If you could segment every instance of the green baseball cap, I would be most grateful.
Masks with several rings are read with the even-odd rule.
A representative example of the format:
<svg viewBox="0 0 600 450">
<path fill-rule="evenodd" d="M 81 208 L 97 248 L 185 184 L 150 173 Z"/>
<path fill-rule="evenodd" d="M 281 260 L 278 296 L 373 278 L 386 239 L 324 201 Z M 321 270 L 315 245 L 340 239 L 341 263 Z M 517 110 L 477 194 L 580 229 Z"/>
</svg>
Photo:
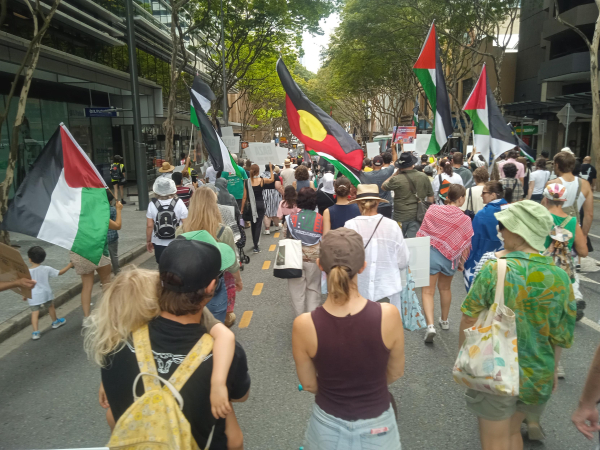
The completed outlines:
<svg viewBox="0 0 600 450">
<path fill-rule="evenodd" d="M 501 211 L 494 214 L 497 220 L 502 223 L 505 228 L 514 233 L 520 236 L 532 247 L 540 251 L 545 250 L 545 242 L 554 224 L 552 216 L 545 207 L 538 203 L 530 200 L 523 200 L 510 205 Z"/>
<path fill-rule="evenodd" d="M 227 244 L 217 242 L 208 231 L 204 230 L 194 231 L 181 234 L 179 238 L 184 238 L 187 240 L 191 240 L 203 242 L 217 247 L 221 255 L 221 265 L 220 270 L 223 271 L 234 265 L 237 261 L 236 255 L 232 248 Z"/>
</svg>

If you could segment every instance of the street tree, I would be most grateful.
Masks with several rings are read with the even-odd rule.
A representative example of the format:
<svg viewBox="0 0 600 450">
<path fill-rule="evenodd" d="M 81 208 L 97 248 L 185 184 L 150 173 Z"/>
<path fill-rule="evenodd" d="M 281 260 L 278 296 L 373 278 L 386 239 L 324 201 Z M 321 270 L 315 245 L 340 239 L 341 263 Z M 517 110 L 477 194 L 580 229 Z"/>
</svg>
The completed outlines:
<svg viewBox="0 0 600 450">
<path fill-rule="evenodd" d="M 48 11 L 44 13 L 46 5 L 37 0 L 33 3 L 29 0 L 23 0 L 29 11 L 32 21 L 32 36 L 28 44 L 23 58 L 15 74 L 8 94 L 6 98 L 6 105 L 4 110 L 0 115 L 0 133 L 9 113 L 11 103 L 20 85 L 20 90 L 17 109 L 10 136 L 10 150 L 4 179 L 0 184 L 0 224 L 7 211 L 10 191 L 13 183 L 15 167 L 18 156 L 20 129 L 24 121 L 26 104 L 34 72 L 38 63 L 43 38 L 47 31 L 59 5 L 61 0 L 54 0 Z M 7 0 L 1 0 L 0 5 L 0 27 L 2 26 L 7 14 Z M 10 244 L 9 232 L 0 230 L 0 242 Z"/>
</svg>

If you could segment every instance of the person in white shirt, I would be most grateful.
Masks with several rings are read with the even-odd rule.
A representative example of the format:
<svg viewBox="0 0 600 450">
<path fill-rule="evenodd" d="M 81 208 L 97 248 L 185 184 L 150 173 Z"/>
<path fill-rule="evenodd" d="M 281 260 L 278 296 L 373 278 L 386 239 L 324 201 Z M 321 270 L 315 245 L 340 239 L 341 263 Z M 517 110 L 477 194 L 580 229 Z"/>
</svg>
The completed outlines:
<svg viewBox="0 0 600 450">
<path fill-rule="evenodd" d="M 158 264 L 163 250 L 175 239 L 175 233 L 178 226 L 183 224 L 188 215 L 188 210 L 182 200 L 176 197 L 177 188 L 173 180 L 169 178 L 160 177 L 155 180 L 153 190 L 157 197 L 151 200 L 148 206 L 146 217 L 147 221 L 146 235 L 147 249 L 149 253 L 155 252 L 155 259 Z"/>
<path fill-rule="evenodd" d="M 529 180 L 529 189 L 528 193 L 527 198 L 528 199 L 541 203 L 543 196 L 543 192 L 545 187 L 547 183 L 550 178 L 551 173 L 546 170 L 546 158 L 539 158 L 536 162 L 536 171 L 531 172 Z"/>
<path fill-rule="evenodd" d="M 388 202 L 379 197 L 379 189 L 377 185 L 358 184 L 356 199 L 350 202 L 358 204 L 361 215 L 347 221 L 343 227 L 356 231 L 362 236 L 365 248 L 366 269 L 358 275 L 358 287 L 360 295 L 372 301 L 379 301 L 385 298 L 389 299 L 391 303 L 400 309 L 400 294 L 402 290 L 401 271 L 407 268 L 410 254 L 401 229 L 395 221 L 377 213 L 377 208 L 380 202 Z"/>
<path fill-rule="evenodd" d="M 444 204 L 444 201 L 439 199 L 439 195 L 440 187 L 446 179 L 451 184 L 458 184 L 464 186 L 462 177 L 458 173 L 454 173 L 452 163 L 444 159 L 440 166 L 438 166 L 438 175 L 434 177 L 433 184 L 433 189 L 436 201 L 441 204 Z"/>
<path fill-rule="evenodd" d="M 217 172 L 211 164 L 206 170 L 205 175 L 207 183 L 209 183 L 214 184 L 216 180 Z"/>
<path fill-rule="evenodd" d="M 473 173 L 473 178 L 476 185 L 467 189 L 466 198 L 465 203 L 459 208 L 463 211 L 470 210 L 477 214 L 484 206 L 482 194 L 485 185 L 489 180 L 489 175 L 488 170 L 484 167 L 478 167 Z"/>
<path fill-rule="evenodd" d="M 42 265 L 46 256 L 45 250 L 41 247 L 35 246 L 29 249 L 27 254 L 31 264 L 30 273 L 32 279 L 36 282 L 31 291 L 31 300 L 23 296 L 23 300 L 28 302 L 31 310 L 31 320 L 33 331 L 32 336 L 32 340 L 38 340 L 41 336 L 38 328 L 39 316 L 41 308 L 47 308 L 52 321 L 52 329 L 58 328 L 66 323 L 66 319 L 62 318 L 57 318 L 54 303 L 54 296 L 49 283 L 49 278 L 62 275 L 74 266 L 70 263 L 60 271 L 48 266 Z"/>
</svg>

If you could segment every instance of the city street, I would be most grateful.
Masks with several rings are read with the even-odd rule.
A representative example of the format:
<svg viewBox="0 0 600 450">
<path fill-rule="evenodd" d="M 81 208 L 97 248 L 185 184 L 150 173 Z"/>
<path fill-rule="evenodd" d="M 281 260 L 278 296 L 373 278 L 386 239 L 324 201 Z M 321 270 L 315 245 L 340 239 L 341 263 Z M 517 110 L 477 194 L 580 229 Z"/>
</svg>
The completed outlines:
<svg viewBox="0 0 600 450">
<path fill-rule="evenodd" d="M 51 330 L 46 317 L 41 341 L 31 341 L 29 327 L 0 345 L 0 449 L 45 449 L 103 447 L 109 440 L 109 430 L 98 402 L 99 368 L 87 360 L 83 351 L 81 331 L 82 314 L 76 298 L 59 309 L 66 316 L 67 324 L 58 330 Z M 299 391 L 291 349 L 291 326 L 294 317 L 288 296 L 287 283 L 272 276 L 272 268 L 265 263 L 274 261 L 276 237 L 262 235 L 261 254 L 251 256 L 251 243 L 246 248 L 252 259 L 242 273 L 244 288 L 236 303 L 237 324 L 232 328 L 247 353 L 252 383 L 249 401 L 234 406 L 244 434 L 247 449 L 297 449 L 303 444 L 303 435 L 313 402 L 312 394 Z M 475 450 L 479 448 L 477 421 L 465 409 L 462 390 L 452 379 L 451 371 L 457 351 L 460 304 L 465 295 L 462 276 L 456 275 L 453 284 L 453 302 L 450 315 L 451 329 L 447 332 L 439 330 L 434 345 L 423 345 L 423 331 L 405 332 L 406 368 L 404 377 L 389 388 L 398 403 L 400 432 L 403 448 L 410 450 L 453 449 Z M 576 325 L 576 336 L 573 348 L 562 353 L 567 379 L 562 380 L 542 420 L 547 437 L 544 443 L 525 442 L 525 449 L 572 450 L 588 450 L 594 447 L 571 424 L 570 417 L 579 397 L 593 352 L 600 341 L 600 296 L 600 272 L 584 274 L 581 289 L 587 304 L 586 319 Z M 157 268 L 153 256 L 146 254 L 134 261 L 142 268 Z M 600 218 L 594 220 L 592 243 L 600 250 Z M 247 328 L 237 328 L 244 313 L 252 315 Z M 589 256 L 600 260 L 600 251 L 595 251 Z"/>
</svg>

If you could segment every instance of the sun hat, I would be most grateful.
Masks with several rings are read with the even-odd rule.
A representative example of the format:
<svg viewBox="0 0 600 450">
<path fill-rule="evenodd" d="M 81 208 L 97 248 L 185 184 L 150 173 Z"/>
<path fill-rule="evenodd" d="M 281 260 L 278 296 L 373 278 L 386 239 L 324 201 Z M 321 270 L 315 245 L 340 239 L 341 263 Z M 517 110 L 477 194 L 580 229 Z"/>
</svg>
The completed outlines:
<svg viewBox="0 0 600 450">
<path fill-rule="evenodd" d="M 566 152 L 571 154 L 574 155 L 573 151 L 568 147 L 565 147 L 561 149 L 561 152 Z"/>
<path fill-rule="evenodd" d="M 215 246 L 219 250 L 221 258 L 220 271 L 224 271 L 236 263 L 236 255 L 232 248 L 227 244 L 218 242 L 207 230 L 201 230 L 197 231 L 193 231 L 181 234 L 177 239 L 185 238 L 187 240 L 202 242 Z"/>
<path fill-rule="evenodd" d="M 171 178 L 163 177 L 157 177 L 153 185 L 153 190 L 156 195 L 161 196 L 166 196 L 176 194 L 177 190 L 175 183 Z"/>
<path fill-rule="evenodd" d="M 408 168 L 415 165 L 419 162 L 419 159 L 410 152 L 406 151 L 408 152 L 402 152 L 399 157 L 396 163 L 399 168 L 402 169 Z"/>
<path fill-rule="evenodd" d="M 365 257 L 364 244 L 362 236 L 353 230 L 342 227 L 329 232 L 322 238 L 320 246 L 320 257 L 319 261 L 324 271 L 328 274 L 334 266 L 344 266 L 350 268 L 350 277 L 355 276 L 363 266 L 365 261 Z"/>
<path fill-rule="evenodd" d="M 291 160 L 289 159 L 285 159 L 284 161 L 284 165 L 289 166 L 291 164 Z"/>
<path fill-rule="evenodd" d="M 349 203 L 354 203 L 358 201 L 367 200 L 376 200 L 382 202 L 389 203 L 388 201 L 380 198 L 379 195 L 379 187 L 375 184 L 362 184 L 362 183 L 358 185 L 356 198 L 350 201 Z"/>
<path fill-rule="evenodd" d="M 158 171 L 161 173 L 165 173 L 172 172 L 175 168 L 175 166 L 173 166 L 168 162 L 164 161 Z"/>
<path fill-rule="evenodd" d="M 177 276 L 181 280 L 181 284 L 173 284 L 162 282 L 162 287 L 167 290 L 180 293 L 184 293 L 195 292 L 206 287 L 214 280 L 218 278 L 221 272 L 222 262 L 220 250 L 217 246 L 204 242 L 194 240 L 190 241 L 184 238 L 179 237 L 170 243 L 162 253 L 159 264 L 159 271 L 161 274 L 166 273 L 171 273 Z"/>
<path fill-rule="evenodd" d="M 510 231 L 522 237 L 529 245 L 537 250 L 542 251 L 546 249 L 545 245 L 546 239 L 554 225 L 554 221 L 551 215 L 545 207 L 538 203 L 530 200 L 525 200 L 512 204 L 507 208 L 494 214 L 497 220 L 506 228 Z"/>
<path fill-rule="evenodd" d="M 546 187 L 543 192 L 544 196 L 545 197 L 550 200 L 557 201 L 567 201 L 567 189 L 564 185 L 556 183 L 552 183 L 547 186 Z"/>
<path fill-rule="evenodd" d="M 433 175 L 434 171 L 433 172 L 433 167 L 429 165 L 428 165 L 424 167 L 423 172 L 428 175 Z"/>
</svg>

